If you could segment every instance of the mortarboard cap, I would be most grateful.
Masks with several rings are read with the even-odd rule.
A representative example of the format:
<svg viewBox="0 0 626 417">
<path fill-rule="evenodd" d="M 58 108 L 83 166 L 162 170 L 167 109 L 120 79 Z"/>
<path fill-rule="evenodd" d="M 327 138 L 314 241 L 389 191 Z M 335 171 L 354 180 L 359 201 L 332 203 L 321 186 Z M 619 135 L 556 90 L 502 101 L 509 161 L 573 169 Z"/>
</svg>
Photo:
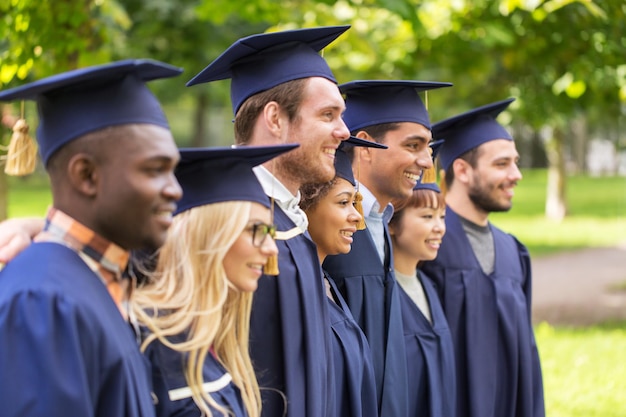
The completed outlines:
<svg viewBox="0 0 626 417">
<path fill-rule="evenodd" d="M 168 123 L 158 101 L 144 83 L 148 81 L 179 75 L 183 70 L 154 60 L 126 60 L 75 70 L 55 75 L 18 87 L 0 92 L 0 101 L 33 100 L 37 102 L 39 121 L 37 132 L 37 139 L 44 164 L 46 164 L 53 153 L 67 143 L 85 134 L 111 126 L 124 124 L 139 123 L 153 124 L 168 128 Z"/>
<path fill-rule="evenodd" d="M 351 26 L 329 26 L 252 35 L 238 40 L 217 58 L 188 82 L 187 86 L 213 81 L 231 78 L 231 100 L 234 114 L 236 114 L 243 102 L 251 96 L 286 82 L 298 79 L 312 77 L 322 77 L 336 83 L 334 76 L 325 60 L 318 52 L 347 30 Z"/>
<path fill-rule="evenodd" d="M 413 122 L 420 124 L 430 129 L 431 127 L 428 112 L 418 93 L 424 91 L 452 86 L 452 83 L 399 80 L 358 80 L 343 84 L 339 86 L 346 99 L 346 110 L 343 116 L 345 122 L 351 132 L 371 126 L 386 123 Z"/>
<path fill-rule="evenodd" d="M 433 173 L 427 174 L 423 172 L 415 185 L 414 190 L 418 190 L 422 189 L 431 190 L 440 194 L 441 190 L 437 184 L 436 180 L 436 176 L 434 167 L 431 169 Z M 431 155 L 434 162 L 442 145 L 444 142 L 444 140 L 438 140 L 430 143 L 429 145 L 432 151 Z"/>
<path fill-rule="evenodd" d="M 468 151 L 477 147 L 483 143 L 498 139 L 514 140 L 509 132 L 494 119 L 516 99 L 510 98 L 473 109 L 469 111 L 433 124 L 433 138 L 446 140 L 440 151 L 439 156 L 442 168 L 446 171 L 453 161 Z"/>
<path fill-rule="evenodd" d="M 389 147 L 387 146 L 376 142 L 364 140 L 354 136 L 350 136 L 350 138 L 341 142 L 335 154 L 335 160 L 334 164 L 337 176 L 346 180 L 356 187 L 357 187 L 355 198 L 356 202 L 355 207 L 361 217 L 361 219 L 357 225 L 357 230 L 361 230 L 365 229 L 365 224 L 362 203 L 363 197 L 358 188 L 358 184 L 356 180 L 352 166 L 352 162 L 350 157 L 346 151 L 347 144 L 358 147 L 368 147 L 382 149 L 386 149 Z M 357 176 L 358 178 L 359 162 L 357 159 Z"/>
<path fill-rule="evenodd" d="M 365 140 L 352 136 L 348 140 L 342 141 L 335 154 L 335 160 L 334 164 L 336 172 L 336 176 L 340 177 L 350 182 L 353 186 L 357 186 L 352 166 L 352 161 L 350 157 L 346 152 L 346 144 L 358 147 L 367 147 L 383 149 L 387 149 L 388 146 L 376 142 Z"/>
<path fill-rule="evenodd" d="M 250 201 L 259 203 L 270 208 L 270 199 L 265 193 L 252 169 L 252 168 L 299 146 L 298 144 L 287 144 L 287 145 L 198 148 L 188 148 L 180 149 L 181 159 L 176 169 L 175 174 L 183 190 L 183 197 L 177 204 L 177 214 L 195 207 L 208 204 L 229 201 Z"/>
</svg>

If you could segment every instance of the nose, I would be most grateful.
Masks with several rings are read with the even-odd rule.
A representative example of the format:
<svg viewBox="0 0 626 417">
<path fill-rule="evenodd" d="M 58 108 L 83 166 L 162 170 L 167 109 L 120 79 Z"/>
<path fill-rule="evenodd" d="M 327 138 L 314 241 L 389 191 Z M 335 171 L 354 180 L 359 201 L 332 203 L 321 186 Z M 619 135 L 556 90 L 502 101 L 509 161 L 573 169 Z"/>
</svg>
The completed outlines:
<svg viewBox="0 0 626 417">
<path fill-rule="evenodd" d="M 335 137 L 336 137 L 343 141 L 348 139 L 350 136 L 350 132 L 348 128 L 343 119 L 344 118 L 339 118 L 339 125 L 335 131 L 334 133 Z"/>
<path fill-rule="evenodd" d="M 275 242 L 274 238 L 272 237 L 268 234 L 266 238 L 263 242 L 261 246 L 261 250 L 264 255 L 269 256 L 273 256 L 278 254 L 278 249 Z"/>
<path fill-rule="evenodd" d="M 438 216 L 435 220 L 435 223 L 433 227 L 433 231 L 440 232 L 443 234 L 445 234 L 446 227 L 445 224 L 445 220 L 439 217 Z"/>
<path fill-rule="evenodd" d="M 168 198 L 174 201 L 179 201 L 182 197 L 183 191 L 174 174 L 173 173 L 169 175 L 169 179 L 166 185 L 163 190 L 163 194 Z"/>
<path fill-rule="evenodd" d="M 418 153 L 416 161 L 417 166 L 421 169 L 423 170 L 427 170 L 433 167 L 433 161 L 431 155 L 430 147 L 426 146 L 425 149 Z"/>
<path fill-rule="evenodd" d="M 517 163 L 513 163 L 515 164 L 512 164 L 512 169 L 510 174 L 511 180 L 516 181 L 522 180 L 523 176 L 521 172 Z"/>
<path fill-rule="evenodd" d="M 358 223 L 364 218 L 354 206 L 351 206 L 351 209 L 348 216 L 348 221 L 352 223 Z"/>
</svg>

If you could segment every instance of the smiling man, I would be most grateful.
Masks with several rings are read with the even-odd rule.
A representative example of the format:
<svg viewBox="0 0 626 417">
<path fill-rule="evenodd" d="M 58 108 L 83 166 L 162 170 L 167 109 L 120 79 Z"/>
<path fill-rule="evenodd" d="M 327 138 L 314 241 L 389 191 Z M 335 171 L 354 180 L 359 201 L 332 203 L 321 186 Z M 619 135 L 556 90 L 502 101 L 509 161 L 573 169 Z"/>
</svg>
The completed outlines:
<svg viewBox="0 0 626 417">
<path fill-rule="evenodd" d="M 436 284 L 454 341 L 458 389 L 457 408 L 459 417 L 541 417 L 545 415 L 541 368 L 531 322 L 531 266 L 528 251 L 516 238 L 500 230 L 487 220 L 491 212 L 508 211 L 512 206 L 514 188 L 522 177 L 517 165 L 519 157 L 512 136 L 494 119 L 515 100 L 509 99 L 480 107 L 437 123 L 433 127 L 433 136 L 437 139 L 445 139 L 439 154 L 447 188 L 446 234 L 436 259 L 425 264 L 422 269 Z"/>
<path fill-rule="evenodd" d="M 433 166 L 429 145 L 432 138 L 429 115 L 418 93 L 427 90 L 451 86 L 447 83 L 412 81 L 355 81 L 339 86 L 346 97 L 346 111 L 343 117 L 352 134 L 359 138 L 384 144 L 389 149 L 353 148 L 353 169 L 363 197 L 363 210 L 367 229 L 356 232 L 353 236 L 352 250 L 347 254 L 328 256 L 323 265 L 342 293 L 355 319 L 365 334 L 371 347 L 376 384 L 379 415 L 387 417 L 402 417 L 419 414 L 418 410 L 409 410 L 409 398 L 413 393 L 408 385 L 404 335 L 398 286 L 394 274 L 390 238 L 387 225 L 393 211 L 390 200 L 410 197 L 422 171 Z"/>
<path fill-rule="evenodd" d="M 345 104 L 330 68 L 319 52 L 347 30 L 349 26 L 335 26 L 285 31 L 253 35 L 238 40 L 190 81 L 189 85 L 231 78 L 231 96 L 234 115 L 235 138 L 238 145 L 258 146 L 297 143 L 300 148 L 255 168 L 255 172 L 266 193 L 276 202 L 274 221 L 277 227 L 278 276 L 263 275 L 254 297 L 250 326 L 250 349 L 263 399 L 262 416 L 326 417 L 334 407 L 335 386 L 329 328 L 329 315 L 322 275 L 315 245 L 306 232 L 308 223 L 306 215 L 299 207 L 300 187 L 306 182 L 326 182 L 335 177 L 334 156 L 340 143 L 349 138 L 349 132 L 342 118 Z"/>
<path fill-rule="evenodd" d="M 3 416 L 108 416 L 147 417 L 155 414 L 147 368 L 129 324 L 127 311 L 130 292 L 134 285 L 125 273 L 130 250 L 145 248 L 154 250 L 163 244 L 182 191 L 173 174 L 179 154 L 160 104 L 144 83 L 150 80 L 178 75 L 182 70 L 159 62 L 146 60 L 127 60 L 60 74 L 0 93 L 1 101 L 32 99 L 37 102 L 39 115 L 38 141 L 42 158 L 50 178 L 53 200 L 43 230 L 35 236 L 34 242 L 7 265 L 0 273 L 0 399 Z"/>
</svg>

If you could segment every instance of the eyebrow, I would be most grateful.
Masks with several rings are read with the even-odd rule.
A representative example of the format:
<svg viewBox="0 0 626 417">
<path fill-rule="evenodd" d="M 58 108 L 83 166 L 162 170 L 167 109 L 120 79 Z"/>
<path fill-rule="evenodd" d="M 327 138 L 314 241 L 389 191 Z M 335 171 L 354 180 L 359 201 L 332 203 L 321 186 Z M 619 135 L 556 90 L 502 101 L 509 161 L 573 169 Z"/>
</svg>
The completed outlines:
<svg viewBox="0 0 626 417">
<path fill-rule="evenodd" d="M 433 141 L 432 137 L 428 138 L 425 136 L 413 134 L 406 137 L 405 138 L 405 142 L 411 141 L 415 140 L 425 142 L 428 144 L 429 144 Z"/>
</svg>

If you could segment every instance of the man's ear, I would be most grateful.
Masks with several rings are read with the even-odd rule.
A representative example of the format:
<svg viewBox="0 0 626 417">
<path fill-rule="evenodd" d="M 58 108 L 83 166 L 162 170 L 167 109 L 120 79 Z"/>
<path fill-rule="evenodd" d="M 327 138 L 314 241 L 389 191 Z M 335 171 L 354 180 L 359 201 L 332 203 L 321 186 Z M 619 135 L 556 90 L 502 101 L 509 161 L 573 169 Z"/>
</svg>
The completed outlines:
<svg viewBox="0 0 626 417">
<path fill-rule="evenodd" d="M 359 162 L 370 162 L 372 158 L 371 153 L 371 148 L 358 146 L 354 148 L 354 153 L 353 163 Z M 354 136 L 360 139 L 371 141 L 375 141 L 367 132 L 363 131 L 358 131 Z"/>
<path fill-rule="evenodd" d="M 71 157 L 67 165 L 67 171 L 68 181 L 76 191 L 88 197 L 94 197 L 97 193 L 97 189 L 99 178 L 99 170 L 95 160 L 91 155 L 84 153 L 77 153 Z"/>
<path fill-rule="evenodd" d="M 458 158 L 453 161 L 454 179 L 462 183 L 467 183 L 469 180 L 472 168 L 470 164 L 466 161 L 462 159 Z"/>
<path fill-rule="evenodd" d="M 275 101 L 271 101 L 264 106 L 262 115 L 264 123 L 269 131 L 276 137 L 280 137 L 281 133 L 284 128 L 284 121 L 281 109 L 279 104 Z"/>
</svg>

